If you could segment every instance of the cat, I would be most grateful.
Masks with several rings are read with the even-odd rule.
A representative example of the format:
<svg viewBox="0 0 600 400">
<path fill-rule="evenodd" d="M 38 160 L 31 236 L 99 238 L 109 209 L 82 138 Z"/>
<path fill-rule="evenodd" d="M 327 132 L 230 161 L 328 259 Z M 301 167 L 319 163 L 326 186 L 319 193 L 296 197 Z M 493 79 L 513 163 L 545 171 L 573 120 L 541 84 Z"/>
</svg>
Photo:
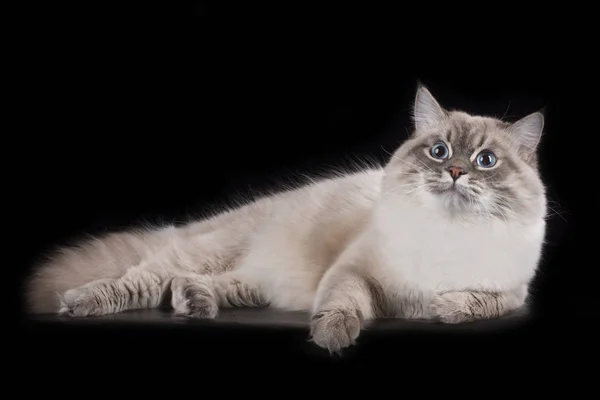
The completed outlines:
<svg viewBox="0 0 600 400">
<path fill-rule="evenodd" d="M 357 343 L 361 330 L 378 318 L 426 319 L 452 324 L 498 317 L 524 306 L 541 257 L 546 227 L 546 193 L 538 168 L 538 149 L 544 126 L 544 113 L 536 111 L 511 124 L 496 118 L 443 108 L 424 85 L 418 84 L 412 110 L 413 131 L 384 165 L 333 177 L 259 199 L 204 220 L 196 220 L 185 225 L 120 231 L 64 247 L 35 269 L 28 282 L 25 296 L 31 313 L 56 313 L 75 317 L 103 315 L 137 309 L 157 307 L 167 300 L 176 314 L 196 318 L 215 318 L 224 307 L 268 307 L 309 312 L 310 341 L 333 354 Z"/>
</svg>

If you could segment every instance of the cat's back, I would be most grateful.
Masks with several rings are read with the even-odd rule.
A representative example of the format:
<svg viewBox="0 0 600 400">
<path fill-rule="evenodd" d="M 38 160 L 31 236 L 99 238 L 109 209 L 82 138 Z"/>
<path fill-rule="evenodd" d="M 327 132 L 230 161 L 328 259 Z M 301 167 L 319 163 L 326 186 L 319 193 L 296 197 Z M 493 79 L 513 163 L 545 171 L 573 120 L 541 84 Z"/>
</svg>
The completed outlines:
<svg viewBox="0 0 600 400">
<path fill-rule="evenodd" d="M 307 183 L 256 198 L 216 214 L 209 218 L 196 221 L 182 227 L 187 235 L 199 234 L 227 226 L 235 226 L 239 228 L 245 225 L 250 225 L 255 234 L 265 229 L 283 225 L 288 228 L 300 228 L 306 223 L 308 229 L 316 223 L 337 220 L 340 214 L 359 211 L 367 211 L 371 209 L 374 201 L 379 197 L 381 189 L 381 181 L 384 173 L 381 168 L 368 168 L 360 171 L 345 173 L 321 179 L 312 179 Z"/>
<path fill-rule="evenodd" d="M 379 169 L 368 169 L 362 171 L 316 181 L 310 184 L 282 194 L 271 199 L 266 199 L 271 219 L 265 222 L 272 228 L 282 228 L 299 233 L 310 234 L 316 234 L 326 229 L 328 234 L 332 234 L 327 227 L 333 228 L 343 226 L 347 228 L 363 220 L 372 212 L 374 203 L 380 197 L 383 171 Z M 257 208 L 262 207 L 258 203 Z"/>
</svg>

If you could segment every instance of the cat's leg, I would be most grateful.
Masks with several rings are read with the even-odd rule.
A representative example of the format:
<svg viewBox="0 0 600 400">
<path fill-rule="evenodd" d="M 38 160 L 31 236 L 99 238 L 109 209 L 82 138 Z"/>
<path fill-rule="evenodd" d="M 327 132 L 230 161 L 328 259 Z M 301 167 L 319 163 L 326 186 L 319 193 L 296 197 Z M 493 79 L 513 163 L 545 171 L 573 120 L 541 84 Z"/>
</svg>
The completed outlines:
<svg viewBox="0 0 600 400">
<path fill-rule="evenodd" d="M 386 297 L 380 284 L 374 279 L 366 274 L 355 269 L 337 268 L 326 273 L 318 288 L 312 315 L 310 331 L 311 340 L 318 346 L 326 349 L 331 353 L 338 353 L 344 348 L 353 345 L 367 321 L 384 315 L 386 307 Z"/>
<path fill-rule="evenodd" d="M 164 297 L 165 290 L 168 286 L 168 280 L 166 274 L 138 267 L 131 267 L 121 278 L 111 279 L 102 279 L 90 282 L 80 287 L 68 290 L 60 297 L 60 307 L 59 314 L 73 316 L 94 316 L 118 313 L 128 310 L 159 307 Z"/>
<path fill-rule="evenodd" d="M 186 316 L 198 318 L 212 318 L 216 317 L 220 308 L 231 307 L 267 307 L 269 302 L 257 286 L 245 282 L 237 271 L 233 271 L 219 275 L 214 276 L 206 275 L 200 275 L 184 277 L 176 277 L 171 281 L 172 301 L 172 306 L 176 314 Z"/>
<path fill-rule="evenodd" d="M 430 307 L 431 317 L 445 323 L 453 324 L 500 317 L 523 306 L 527 295 L 527 286 L 514 291 L 495 292 L 477 291 L 459 291 L 447 292 L 437 295 L 434 299 Z"/>
<path fill-rule="evenodd" d="M 82 316 L 112 314 L 128 310 L 154 308 L 161 305 L 174 277 L 225 270 L 232 267 L 237 253 L 228 250 L 228 246 L 232 247 L 232 237 L 228 243 L 223 231 L 217 230 L 212 232 L 206 232 L 196 237 L 174 238 L 166 241 L 158 251 L 145 257 L 135 265 L 130 267 L 122 266 L 123 272 L 119 275 L 94 280 L 56 292 L 59 298 L 58 310 L 61 315 Z M 119 259 L 118 264 L 129 261 L 123 256 L 123 261 Z M 116 253 L 112 257 L 121 255 Z"/>
</svg>

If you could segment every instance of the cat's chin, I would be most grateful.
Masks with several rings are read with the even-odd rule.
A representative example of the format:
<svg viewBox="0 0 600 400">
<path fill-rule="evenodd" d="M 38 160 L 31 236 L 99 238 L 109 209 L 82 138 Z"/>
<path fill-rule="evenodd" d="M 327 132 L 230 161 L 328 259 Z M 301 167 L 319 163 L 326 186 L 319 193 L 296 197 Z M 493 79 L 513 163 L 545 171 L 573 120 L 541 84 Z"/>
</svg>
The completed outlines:
<svg viewBox="0 0 600 400">
<path fill-rule="evenodd" d="M 466 189 L 458 185 L 452 184 L 441 184 L 431 191 L 431 194 L 438 199 L 443 207 L 455 211 L 469 211 L 473 206 L 473 199 L 468 196 Z"/>
<path fill-rule="evenodd" d="M 459 185 L 451 183 L 440 183 L 432 188 L 431 191 L 433 193 L 440 196 L 444 196 L 454 198 L 463 198 L 466 200 L 468 200 L 466 189 Z"/>
</svg>

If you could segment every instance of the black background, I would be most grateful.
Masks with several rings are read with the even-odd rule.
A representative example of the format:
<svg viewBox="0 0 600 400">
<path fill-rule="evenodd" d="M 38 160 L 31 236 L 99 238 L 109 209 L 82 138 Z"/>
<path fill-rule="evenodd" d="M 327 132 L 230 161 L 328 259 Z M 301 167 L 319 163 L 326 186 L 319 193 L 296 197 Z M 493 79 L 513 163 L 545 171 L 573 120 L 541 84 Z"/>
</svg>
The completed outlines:
<svg viewBox="0 0 600 400">
<path fill-rule="evenodd" d="M 540 147 L 541 163 L 553 210 L 544 260 L 536 287 L 536 312 L 546 324 L 535 333 L 541 337 L 558 334 L 586 338 L 597 300 L 592 276 L 597 264 L 592 234 L 585 229 L 595 227 L 598 200 L 593 170 L 597 155 L 597 118 L 594 112 L 595 84 L 591 28 L 585 22 L 586 11 L 544 9 L 544 13 L 505 6 L 501 10 L 458 11 L 457 17 L 438 6 L 424 11 L 412 6 L 366 9 L 361 6 L 241 5 L 208 2 L 116 4 L 76 3 L 65 5 L 28 3 L 14 38 L 25 39 L 16 59 L 18 90 L 13 102 L 23 114 L 3 147 L 8 183 L 6 217 L 10 224 L 8 248 L 11 262 L 3 267 L 17 273 L 13 299 L 20 299 L 20 283 L 40 253 L 79 234 L 126 227 L 144 221 L 180 221 L 204 209 L 301 179 L 300 174 L 314 174 L 366 159 L 384 161 L 407 136 L 410 109 L 418 80 L 425 84 L 444 107 L 516 119 L 544 107 L 546 114 L 546 134 Z M 281 350 L 266 345 L 262 351 L 275 353 Z"/>
</svg>

